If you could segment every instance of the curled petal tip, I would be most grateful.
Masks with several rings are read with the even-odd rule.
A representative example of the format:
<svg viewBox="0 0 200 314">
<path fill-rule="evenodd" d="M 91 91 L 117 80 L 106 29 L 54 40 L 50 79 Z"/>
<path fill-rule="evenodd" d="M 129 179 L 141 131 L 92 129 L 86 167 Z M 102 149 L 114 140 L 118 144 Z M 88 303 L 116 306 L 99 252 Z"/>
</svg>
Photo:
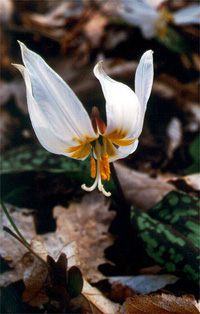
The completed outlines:
<svg viewBox="0 0 200 314">
<path fill-rule="evenodd" d="M 103 65 L 103 60 L 102 60 L 98 62 L 95 66 L 93 71 L 95 76 L 98 77 L 99 72 L 102 72 L 103 70 L 102 63 Z"/>
<path fill-rule="evenodd" d="M 18 43 L 21 49 L 22 48 L 25 46 L 21 41 L 17 40 Z"/>
<path fill-rule="evenodd" d="M 96 64 L 102 66 L 103 62 L 103 60 L 101 60 Z"/>
<path fill-rule="evenodd" d="M 150 49 L 151 50 L 147 50 L 144 54 L 144 55 L 149 54 L 149 55 L 153 55 L 154 51 Z"/>
<path fill-rule="evenodd" d="M 11 63 L 12 67 L 13 66 L 21 72 L 21 70 L 23 66 L 18 64 Z"/>
</svg>

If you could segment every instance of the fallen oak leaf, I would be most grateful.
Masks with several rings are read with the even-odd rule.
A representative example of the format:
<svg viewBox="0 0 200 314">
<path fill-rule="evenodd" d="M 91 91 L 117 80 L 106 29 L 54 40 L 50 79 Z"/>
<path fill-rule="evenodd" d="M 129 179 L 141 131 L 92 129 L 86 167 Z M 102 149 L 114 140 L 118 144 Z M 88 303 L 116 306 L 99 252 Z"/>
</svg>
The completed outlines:
<svg viewBox="0 0 200 314">
<path fill-rule="evenodd" d="M 108 231 L 111 222 L 115 215 L 115 211 L 108 211 L 110 201 L 106 199 L 103 195 L 95 191 L 86 195 L 82 199 L 81 203 L 72 203 L 67 210 L 63 207 L 59 206 L 55 207 L 53 214 L 57 221 L 56 237 L 62 239 L 63 243 L 69 243 L 73 241 L 77 241 L 79 252 L 79 258 L 82 272 L 84 277 L 90 281 L 96 282 L 106 277 L 98 271 L 98 266 L 108 262 L 104 256 L 104 250 L 112 244 L 112 238 Z"/>
<path fill-rule="evenodd" d="M 72 311 L 74 307 L 79 308 L 85 312 L 91 313 L 92 308 L 92 313 L 105 314 L 115 313 L 118 309 L 119 305 L 105 298 L 98 289 L 94 288 L 84 279 L 82 279 L 82 275 L 80 271 L 76 266 L 72 266 L 67 272 L 68 282 L 63 286 L 59 284 L 64 284 L 65 276 L 65 264 L 67 267 L 67 263 L 63 259 L 63 252 L 56 263 L 52 258 L 47 256 L 48 262 L 41 265 L 41 259 L 37 265 L 34 259 L 30 260 L 29 261 L 28 269 L 26 271 L 30 277 L 26 276 L 26 289 L 23 295 L 23 301 L 28 303 L 33 306 L 37 306 L 41 308 L 43 304 L 52 299 L 57 300 L 60 304 L 63 311 L 68 307 Z M 38 240 L 37 246 L 39 249 L 39 246 L 43 247 L 41 243 Z M 50 279 L 48 276 L 48 268 L 51 268 L 50 272 Z M 43 251 L 44 256 L 46 255 L 46 251 Z M 59 269 L 60 264 L 62 269 Z M 40 282 L 37 282 L 38 278 Z"/>
<path fill-rule="evenodd" d="M 157 314 L 199 314 L 199 307 L 193 295 L 185 295 L 182 297 L 177 297 L 173 295 L 161 294 L 163 295 L 146 295 L 140 296 L 136 295 L 132 297 L 126 299 L 126 300 L 121 307 L 118 314 L 148 314 L 152 313 Z"/>
<path fill-rule="evenodd" d="M 46 260 L 48 253 L 42 243 L 39 239 L 33 239 L 31 242 L 31 249 L 41 258 L 38 258 L 30 252 L 25 253 L 23 257 L 24 272 L 23 279 L 26 288 L 23 293 L 22 298 L 23 302 L 29 303 L 32 306 L 36 306 L 41 307 L 41 305 L 49 301 L 49 297 L 46 295 L 45 286 L 48 276 L 48 271 L 47 267 Z"/>
<path fill-rule="evenodd" d="M 49 298 L 46 294 L 46 289 L 51 285 L 50 279 L 48 275 L 48 269 L 46 261 L 46 257 L 48 259 L 47 251 L 41 242 L 39 238 L 32 240 L 31 246 L 26 246 L 31 252 L 26 253 L 23 260 L 25 266 L 24 279 L 26 287 L 23 296 L 23 301 L 28 303 L 33 306 L 37 306 L 41 308 L 44 303 L 48 302 Z M 99 308 L 102 308 L 101 314 L 110 313 L 108 309 L 113 308 L 117 309 L 118 305 L 114 304 L 110 301 L 105 298 L 97 289 L 93 288 L 84 280 L 84 289 L 81 301 L 83 304 L 83 298 L 86 302 L 87 306 L 84 308 L 94 308 L 98 311 L 93 313 L 99 313 Z M 77 267 L 74 266 L 68 270 L 68 276 L 69 278 L 67 288 L 71 295 L 71 297 L 75 297 L 81 291 L 82 287 L 82 282 L 80 286 L 80 272 Z M 54 295 L 50 295 L 55 299 L 55 292 L 57 297 L 62 293 L 62 298 L 58 300 L 62 302 L 62 299 L 68 300 L 68 296 L 61 286 L 55 286 L 53 291 Z M 58 259 L 58 265 L 61 263 L 63 271 L 67 263 L 63 263 L 63 254 L 61 254 L 61 260 Z M 70 249 L 70 253 L 72 256 L 77 254 L 77 251 L 72 252 L 75 247 L 73 244 L 73 246 L 69 245 Z M 49 257 L 51 265 L 56 264 L 51 257 Z M 76 299 L 75 304 L 76 308 L 78 304 Z M 50 275 L 51 279 L 56 276 L 51 276 Z M 77 281 L 79 282 L 77 287 Z M 54 282 L 55 285 L 58 282 Z M 56 272 L 58 273 L 58 268 Z M 63 249 L 66 251 L 66 248 Z M 77 289 L 79 290 L 77 293 Z M 81 303 L 81 307 L 83 306 Z"/>
</svg>

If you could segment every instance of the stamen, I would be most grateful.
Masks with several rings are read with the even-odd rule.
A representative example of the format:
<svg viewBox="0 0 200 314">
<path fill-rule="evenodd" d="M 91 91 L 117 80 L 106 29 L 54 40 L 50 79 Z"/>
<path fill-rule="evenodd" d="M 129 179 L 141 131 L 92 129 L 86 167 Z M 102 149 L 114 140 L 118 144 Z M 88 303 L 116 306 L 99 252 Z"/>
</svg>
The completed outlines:
<svg viewBox="0 0 200 314">
<path fill-rule="evenodd" d="M 168 23 L 172 23 L 174 20 L 173 16 L 169 11 L 164 8 L 163 9 L 159 11 L 161 12 L 159 19 L 156 24 L 157 32 L 158 34 L 161 38 L 166 36 L 168 27 Z"/>
<path fill-rule="evenodd" d="M 100 167 L 101 179 L 104 180 L 108 180 L 109 182 L 110 178 L 110 168 L 108 154 L 106 153 L 102 158 L 100 161 Z"/>
<path fill-rule="evenodd" d="M 95 178 L 96 174 L 96 163 L 93 157 L 90 159 L 91 169 L 91 177 L 94 178 Z"/>
</svg>

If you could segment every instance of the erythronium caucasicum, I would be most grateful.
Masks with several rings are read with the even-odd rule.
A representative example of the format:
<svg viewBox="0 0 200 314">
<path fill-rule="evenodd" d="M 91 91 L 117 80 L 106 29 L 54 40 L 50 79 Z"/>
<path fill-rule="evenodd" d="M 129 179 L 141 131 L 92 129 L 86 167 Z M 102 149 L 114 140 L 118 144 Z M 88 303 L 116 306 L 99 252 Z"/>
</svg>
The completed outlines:
<svg viewBox="0 0 200 314">
<path fill-rule="evenodd" d="M 189 5 L 172 13 L 167 8 L 165 4 L 166 0 L 122 0 L 121 5 L 119 9 L 119 15 L 125 20 L 129 23 L 136 26 L 140 28 L 144 37 L 148 39 L 152 38 L 156 36 L 160 37 L 164 37 L 166 35 L 169 22 L 177 26 L 181 25 L 196 24 L 200 24 L 200 8 L 199 4 L 197 4 Z"/>
<path fill-rule="evenodd" d="M 95 179 L 93 184 L 90 188 L 83 184 L 82 188 L 87 191 L 92 191 L 97 187 L 106 196 L 110 196 L 110 192 L 105 191 L 101 180 L 110 180 L 110 167 L 109 163 L 121 158 L 125 158 L 136 150 L 138 143 L 138 138 L 142 130 L 146 107 L 151 91 L 153 80 L 153 62 L 152 51 L 146 51 L 143 55 L 136 70 L 135 81 L 135 93 L 127 86 L 114 80 L 107 76 L 102 67 L 102 61 L 98 62 L 94 69 L 94 74 L 100 82 L 106 101 L 106 112 L 107 124 L 100 117 L 99 112 L 97 107 L 93 107 L 91 117 L 90 118 L 84 107 L 68 85 L 62 79 L 62 78 L 51 69 L 40 56 L 28 49 L 23 43 L 19 43 L 21 50 L 22 58 L 25 66 L 21 65 L 14 66 L 22 73 L 26 86 L 28 109 L 33 128 L 40 142 L 45 149 L 53 153 L 64 155 L 68 157 L 80 160 L 85 160 L 90 154 L 91 160 L 91 177 Z"/>
</svg>

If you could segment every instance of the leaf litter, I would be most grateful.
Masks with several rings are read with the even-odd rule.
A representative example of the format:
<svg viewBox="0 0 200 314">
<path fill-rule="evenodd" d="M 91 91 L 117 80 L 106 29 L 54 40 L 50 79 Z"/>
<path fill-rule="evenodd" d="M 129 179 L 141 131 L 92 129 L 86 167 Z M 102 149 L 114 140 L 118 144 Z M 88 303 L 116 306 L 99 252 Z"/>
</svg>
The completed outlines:
<svg viewBox="0 0 200 314">
<path fill-rule="evenodd" d="M 199 314 L 199 306 L 193 296 L 187 295 L 180 297 L 173 296 L 173 295 L 162 294 L 160 295 L 139 296 L 135 296 L 127 299 L 120 309 L 119 313 L 122 314 L 148 314 L 152 313 L 157 314 L 163 313 L 164 314 Z"/>
<path fill-rule="evenodd" d="M 1 42 L 2 52 L 2 74 L 1 95 L 2 123 L 1 146 L 3 151 L 7 152 L 14 147 L 27 143 L 32 145 L 35 140 L 30 124 L 27 119 L 27 110 L 25 96 L 25 88 L 21 78 L 9 64 L 15 60 L 19 60 L 16 38 L 25 41 L 30 47 L 46 58 L 48 62 L 67 82 L 80 97 L 89 112 L 92 106 L 97 103 L 103 112 L 104 108 L 101 104 L 102 95 L 92 74 L 93 64 L 103 58 L 106 71 L 114 79 L 132 84 L 132 80 L 139 56 L 147 49 L 154 49 L 155 65 L 155 80 L 146 118 L 146 123 L 137 152 L 121 164 L 116 164 L 116 169 L 126 198 L 131 205 L 143 212 L 150 213 L 153 206 L 159 205 L 168 193 L 177 189 L 185 192 L 189 195 L 197 196 L 199 189 L 199 174 L 198 140 L 199 122 L 198 92 L 199 80 L 198 75 L 200 61 L 198 50 L 199 39 L 198 28 L 194 25 L 182 26 L 179 30 L 179 38 L 184 43 L 182 52 L 172 53 L 172 47 L 167 48 L 154 40 L 148 41 L 144 39 L 138 29 L 118 19 L 118 2 L 105 3 L 97 0 L 68 2 L 56 1 L 35 2 L 2 0 L 2 9 L 0 13 L 2 23 Z M 114 219 L 114 212 L 107 210 L 110 205 L 97 201 L 97 196 L 85 197 L 80 203 L 69 200 L 69 195 L 74 199 L 79 200 L 83 193 L 79 191 L 75 193 L 73 182 L 78 179 L 73 172 L 74 178 L 66 176 L 73 193 L 68 194 L 64 207 L 54 207 L 53 214 L 58 226 L 55 231 L 38 236 L 35 230 L 34 211 L 6 205 L 20 230 L 28 241 L 37 239 L 56 263 L 63 252 L 67 255 L 68 268 L 75 266 L 80 268 L 85 278 L 94 284 L 108 277 L 99 271 L 99 265 L 110 264 L 111 274 L 115 268 L 105 256 L 109 246 L 113 244 L 114 238 L 108 234 L 108 230 Z M 23 274 L 23 260 L 27 263 L 27 274 L 32 272 L 31 268 L 36 262 L 34 256 L 7 234 L 1 230 L 2 246 L 0 250 L 3 261 L 8 266 L 0 276 L 2 286 L 6 286 L 21 279 Z M 84 305 L 81 311 L 91 313 L 115 313 L 115 305 L 100 310 L 100 305 L 107 301 L 98 290 L 84 281 L 87 296 L 80 300 L 80 304 Z M 139 249 L 134 251 L 139 267 L 131 264 L 131 260 L 125 263 L 126 267 L 113 274 L 114 276 L 140 274 L 141 269 L 158 267 L 155 261 L 142 259 L 140 254 L 145 248 L 139 245 Z M 173 304 L 174 300 L 192 314 L 196 305 L 191 296 L 181 297 L 158 295 L 160 311 L 166 311 L 164 304 Z M 17 170 L 13 167 L 3 176 L 12 182 L 10 194 L 14 185 L 19 184 L 19 190 L 15 190 L 15 196 L 22 197 L 19 191 L 23 184 L 19 182 L 24 174 L 23 170 L 20 179 L 13 173 Z M 183 285 L 180 277 L 180 285 L 175 285 L 174 293 L 180 295 L 188 286 L 189 293 L 195 291 L 188 280 Z M 189 4 L 185 1 L 173 1 L 167 1 L 168 8 L 174 11 Z M 62 173 L 69 171 L 70 165 L 65 168 L 63 160 L 57 158 L 56 170 L 49 165 L 49 171 L 55 172 L 59 169 Z M 176 209 L 170 219 L 176 220 L 172 227 L 176 231 L 178 215 L 181 223 L 186 221 Z M 190 216 L 188 226 L 191 230 L 190 239 L 195 240 L 196 224 L 190 224 L 195 217 Z M 100 304 L 91 308 L 86 298 L 95 294 Z M 30 194 L 30 189 L 25 194 L 35 198 L 35 204 L 40 202 L 38 191 L 43 189 L 41 183 L 34 195 Z M 35 171 L 40 175 L 46 169 L 27 165 L 26 171 Z M 141 301 L 136 295 L 135 303 L 148 304 L 146 295 Z M 87 176 L 87 166 L 76 173 Z M 99 207 L 93 213 L 91 203 L 99 203 Z M 115 299 L 123 303 L 122 288 L 119 288 L 118 298 L 121 291 L 121 298 Z M 56 204 L 63 204 L 59 192 Z M 194 212 L 192 208 L 185 206 L 183 212 L 189 211 Z M 189 59 L 184 49 L 189 46 Z M 117 250 L 118 257 L 123 259 L 123 254 Z M 130 239 L 124 241 L 124 246 L 128 246 Z M 37 269 L 42 274 L 42 263 Z M 118 205 L 116 204 L 110 208 L 116 210 Z M 53 158 L 46 158 L 54 164 Z M 18 162 L 18 170 L 23 169 Z M 32 206 L 39 211 L 40 206 Z M 37 178 L 32 181 L 38 185 Z M 161 215 L 165 209 L 161 206 Z M 171 259 L 176 257 L 171 252 Z M 163 276 L 162 269 L 158 276 Z M 8 199 L 14 202 L 14 197 Z M 124 298 L 129 296 L 124 292 Z M 148 308 L 143 308 L 145 314 Z M 42 279 L 38 284 L 42 286 Z M 3 224 L 9 226 L 4 220 Z M 23 149 L 20 154 L 25 154 Z M 48 177 L 45 184 L 49 183 Z M 66 225 L 62 224 L 62 218 Z M 81 237 L 77 237 L 80 231 Z M 117 234 L 115 239 L 121 236 Z M 14 155 L 18 156 L 17 150 Z M 39 306 L 43 303 L 38 301 Z M 129 165 L 130 169 L 124 165 Z"/>
<path fill-rule="evenodd" d="M 54 214 L 57 219 L 57 230 L 53 233 L 37 236 L 34 231 L 31 243 L 31 248 L 35 253 L 34 255 L 25 248 L 19 243 L 15 244 L 12 239 L 6 233 L 2 231 L 6 240 L 9 245 L 2 248 L 1 255 L 9 261 L 10 258 L 14 259 L 15 263 L 11 264 L 16 269 L 10 270 L 11 274 L 16 273 L 4 282 L 3 285 L 7 285 L 14 281 L 19 280 L 23 277 L 23 280 L 26 288 L 22 296 L 22 300 L 32 306 L 36 306 L 40 308 L 49 301 L 49 295 L 52 295 L 52 283 L 50 283 L 47 261 L 62 255 L 67 256 L 69 271 L 73 269 L 78 269 L 77 265 L 82 268 L 81 273 L 85 274 L 87 279 L 94 282 L 106 278 L 98 270 L 98 266 L 107 261 L 103 256 L 105 248 L 112 244 L 112 239 L 107 230 L 116 213 L 108 211 L 109 203 L 101 194 L 94 192 L 83 197 L 82 203 L 72 204 L 68 210 L 61 207 L 55 207 Z M 101 311 L 104 313 L 110 313 L 111 308 L 117 310 L 118 306 L 108 300 L 95 288 L 91 287 L 84 278 L 83 290 L 79 289 L 83 297 L 79 297 L 79 301 L 73 301 L 75 306 L 79 305 L 83 309 L 92 307 L 95 313 Z M 17 215 L 15 213 L 18 209 L 8 210 L 14 213 L 13 218 L 18 228 L 24 231 L 23 236 L 30 240 L 31 235 L 30 230 L 34 228 L 33 216 L 23 221 L 18 217 L 23 215 L 23 211 Z M 60 296 L 60 291 L 56 285 L 54 292 L 54 298 L 56 298 L 55 290 Z M 71 277 L 71 283 L 75 281 L 75 274 L 73 270 Z M 21 223 L 27 226 L 23 230 L 23 226 L 18 224 L 17 218 Z M 59 296 L 58 300 L 62 303 L 63 299 Z M 3 223 L 7 224 L 4 214 L 4 218 Z M 27 214 L 31 210 L 23 210 Z M 1 277 L 1 282 L 4 277 L 4 273 Z M 57 276 L 61 274 L 57 271 Z M 49 254 L 54 257 L 48 257 Z M 48 294 L 46 291 L 48 286 Z"/>
</svg>

